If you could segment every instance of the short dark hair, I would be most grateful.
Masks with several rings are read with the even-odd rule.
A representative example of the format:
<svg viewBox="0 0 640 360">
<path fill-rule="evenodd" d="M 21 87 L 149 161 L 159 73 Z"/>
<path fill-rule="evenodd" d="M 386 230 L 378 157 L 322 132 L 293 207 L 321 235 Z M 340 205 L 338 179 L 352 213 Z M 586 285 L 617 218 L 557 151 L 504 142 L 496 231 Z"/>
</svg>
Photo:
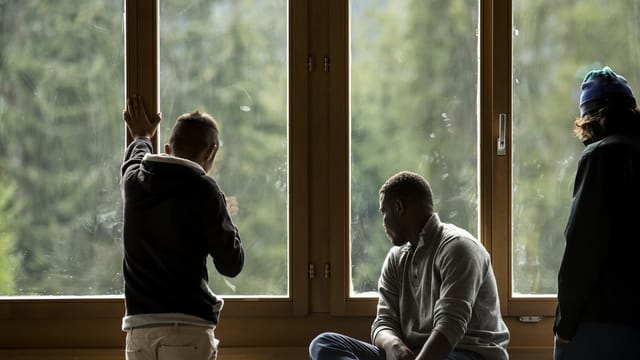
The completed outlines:
<svg viewBox="0 0 640 360">
<path fill-rule="evenodd" d="M 427 213 L 433 213 L 434 209 L 432 189 L 428 181 L 423 177 L 416 173 L 408 171 L 401 171 L 390 177 L 382 186 L 378 192 L 393 200 L 414 201 L 421 203 Z"/>
<path fill-rule="evenodd" d="M 219 128 L 217 122 L 211 115 L 197 111 L 186 113 L 178 117 L 171 133 L 169 143 L 173 151 L 174 155 L 192 160 L 195 160 L 200 153 L 213 145 L 217 147 L 219 144 Z"/>
</svg>

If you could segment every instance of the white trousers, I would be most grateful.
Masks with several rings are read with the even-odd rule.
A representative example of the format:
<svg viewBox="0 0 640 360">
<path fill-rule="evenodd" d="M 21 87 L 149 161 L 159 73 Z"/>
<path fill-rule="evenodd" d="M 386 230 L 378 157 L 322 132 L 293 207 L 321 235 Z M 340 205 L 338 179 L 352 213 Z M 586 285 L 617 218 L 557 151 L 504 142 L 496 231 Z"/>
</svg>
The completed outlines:
<svg viewBox="0 0 640 360">
<path fill-rule="evenodd" d="M 210 328 L 186 325 L 178 324 L 180 325 L 173 325 L 139 328 L 135 328 L 127 331 L 126 338 L 126 360 L 216 360 L 219 341 L 214 337 L 214 329 Z"/>
</svg>

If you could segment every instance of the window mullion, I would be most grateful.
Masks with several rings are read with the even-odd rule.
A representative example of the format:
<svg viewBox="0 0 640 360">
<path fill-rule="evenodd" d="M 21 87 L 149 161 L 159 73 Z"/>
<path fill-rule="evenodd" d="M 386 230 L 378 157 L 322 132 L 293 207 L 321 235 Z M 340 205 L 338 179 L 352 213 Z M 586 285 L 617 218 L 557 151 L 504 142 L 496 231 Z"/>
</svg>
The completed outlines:
<svg viewBox="0 0 640 360">
<path fill-rule="evenodd" d="M 158 25 L 159 5 L 158 0 L 125 0 L 125 80 L 125 97 L 136 95 L 141 96 L 145 105 L 148 114 L 154 114 L 159 111 L 158 90 L 159 86 L 158 75 Z M 159 135 L 157 132 L 152 140 L 155 150 L 158 151 Z M 127 133 L 127 144 L 131 141 L 130 134 Z"/>
</svg>

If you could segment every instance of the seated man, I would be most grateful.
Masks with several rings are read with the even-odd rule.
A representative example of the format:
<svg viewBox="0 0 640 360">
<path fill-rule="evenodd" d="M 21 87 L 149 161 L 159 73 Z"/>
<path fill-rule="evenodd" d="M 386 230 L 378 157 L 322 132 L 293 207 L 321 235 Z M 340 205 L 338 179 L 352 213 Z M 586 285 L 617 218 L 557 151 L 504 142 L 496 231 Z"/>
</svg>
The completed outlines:
<svg viewBox="0 0 640 360">
<path fill-rule="evenodd" d="M 313 360 L 345 359 L 364 360 L 419 359 L 507 360 L 508 356 L 506 349 L 509 339 L 509 332 L 501 316 L 497 288 L 489 254 L 479 241 L 466 231 L 451 224 L 441 223 L 434 210 L 432 190 L 428 182 L 420 175 L 409 172 L 400 172 L 387 180 L 380 190 L 380 206 L 385 232 L 393 245 L 384 262 L 379 282 L 379 298 L 376 317 L 371 327 L 371 344 L 338 333 L 323 333 L 314 338 L 308 349 Z"/>
</svg>

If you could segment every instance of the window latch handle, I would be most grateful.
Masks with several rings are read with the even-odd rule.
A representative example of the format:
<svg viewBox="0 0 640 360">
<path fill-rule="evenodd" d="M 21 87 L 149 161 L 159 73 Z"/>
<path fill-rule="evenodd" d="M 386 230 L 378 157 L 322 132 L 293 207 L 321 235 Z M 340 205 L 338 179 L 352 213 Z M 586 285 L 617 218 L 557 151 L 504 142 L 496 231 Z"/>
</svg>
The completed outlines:
<svg viewBox="0 0 640 360">
<path fill-rule="evenodd" d="M 499 116 L 499 134 L 497 140 L 497 155 L 500 156 L 504 156 L 506 153 L 506 138 L 505 140 L 506 134 L 505 136 L 506 130 L 506 114 L 504 113 L 500 113 Z"/>
</svg>

